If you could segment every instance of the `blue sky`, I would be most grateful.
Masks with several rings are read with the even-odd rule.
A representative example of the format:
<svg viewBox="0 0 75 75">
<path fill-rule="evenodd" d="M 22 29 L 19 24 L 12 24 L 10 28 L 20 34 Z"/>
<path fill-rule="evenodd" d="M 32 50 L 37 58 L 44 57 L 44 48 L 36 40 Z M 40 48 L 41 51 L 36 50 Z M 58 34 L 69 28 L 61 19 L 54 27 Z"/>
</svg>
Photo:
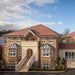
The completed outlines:
<svg viewBox="0 0 75 75">
<path fill-rule="evenodd" d="M 66 28 L 70 29 L 70 33 L 71 32 L 75 31 L 75 20 L 74 22 L 75 18 L 75 0 L 4 0 L 0 1 L 0 26 L 1 26 L 0 30 L 2 30 L 7 29 L 7 30 L 16 28 L 19 29 L 20 29 L 32 26 L 39 24 L 42 24 L 50 28 L 51 29 L 52 29 L 59 33 L 63 33 Z"/>
</svg>

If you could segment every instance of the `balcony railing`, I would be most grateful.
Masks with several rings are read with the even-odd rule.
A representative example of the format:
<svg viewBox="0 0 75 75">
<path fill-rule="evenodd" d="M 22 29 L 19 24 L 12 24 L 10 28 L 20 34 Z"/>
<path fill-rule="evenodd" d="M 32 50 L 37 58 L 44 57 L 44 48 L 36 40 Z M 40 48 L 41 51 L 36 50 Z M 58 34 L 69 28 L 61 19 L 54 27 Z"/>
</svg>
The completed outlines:
<svg viewBox="0 0 75 75">
<path fill-rule="evenodd" d="M 38 46 L 38 42 L 36 41 L 23 41 L 22 44 L 22 46 Z"/>
<path fill-rule="evenodd" d="M 27 70 L 28 72 L 31 67 L 34 61 L 34 55 L 32 55 L 32 56 L 28 62 L 26 68 L 27 66 Z"/>
<path fill-rule="evenodd" d="M 20 69 L 23 65 L 25 62 L 27 58 L 27 56 L 25 56 L 16 66 L 15 70 L 16 72 L 20 70 Z"/>
</svg>

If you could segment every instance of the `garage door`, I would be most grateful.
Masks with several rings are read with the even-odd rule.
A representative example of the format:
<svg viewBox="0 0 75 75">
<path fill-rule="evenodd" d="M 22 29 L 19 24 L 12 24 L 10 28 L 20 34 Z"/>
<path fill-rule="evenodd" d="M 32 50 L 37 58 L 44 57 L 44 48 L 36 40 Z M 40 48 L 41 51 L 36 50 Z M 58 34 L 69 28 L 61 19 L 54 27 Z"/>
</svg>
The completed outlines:
<svg viewBox="0 0 75 75">
<path fill-rule="evenodd" d="M 75 68 L 75 60 L 67 60 L 67 68 Z"/>
</svg>

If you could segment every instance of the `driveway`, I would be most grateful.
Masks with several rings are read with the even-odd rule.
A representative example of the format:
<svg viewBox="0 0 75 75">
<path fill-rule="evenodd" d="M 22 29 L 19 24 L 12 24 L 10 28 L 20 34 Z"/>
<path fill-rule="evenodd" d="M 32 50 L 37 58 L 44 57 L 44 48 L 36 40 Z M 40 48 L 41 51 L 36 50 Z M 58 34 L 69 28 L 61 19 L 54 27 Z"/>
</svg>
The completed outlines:
<svg viewBox="0 0 75 75">
<path fill-rule="evenodd" d="M 24 73 L 18 73 L 20 72 L 16 73 L 14 72 L 8 73 L 9 72 L 3 73 L 5 72 L 0 72 L 0 75 L 75 75 L 75 69 L 71 69 L 69 70 L 65 71 L 67 72 L 61 73 L 36 73 L 34 72 L 30 73 L 32 72 Z"/>
</svg>

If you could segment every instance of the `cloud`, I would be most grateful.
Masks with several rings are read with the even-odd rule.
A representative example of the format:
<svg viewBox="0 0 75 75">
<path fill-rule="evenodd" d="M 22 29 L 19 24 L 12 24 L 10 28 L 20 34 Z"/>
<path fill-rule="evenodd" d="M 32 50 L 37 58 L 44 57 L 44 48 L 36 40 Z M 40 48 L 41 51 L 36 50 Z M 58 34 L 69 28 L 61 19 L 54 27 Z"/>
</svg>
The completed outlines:
<svg viewBox="0 0 75 75">
<path fill-rule="evenodd" d="M 45 17 L 52 18 L 52 15 L 39 15 Z"/>
<path fill-rule="evenodd" d="M 17 29 L 24 28 L 35 25 L 40 24 L 49 25 L 53 25 L 56 23 L 52 22 L 38 22 L 38 21 L 31 18 L 30 19 L 30 15 L 33 15 L 34 17 L 34 14 L 38 14 L 38 13 L 37 9 L 34 9 L 29 6 L 29 4 L 33 3 L 38 6 L 41 6 L 47 3 L 49 4 L 50 3 L 51 4 L 56 3 L 59 1 L 57 0 L 0 0 L 0 30 L 2 30 L 7 29 L 5 30 L 12 29 L 16 29 L 17 26 Z M 42 15 L 42 17 L 46 17 L 50 18 L 53 16 L 51 15 Z M 25 8 L 22 8 L 23 7 Z"/>
<path fill-rule="evenodd" d="M 59 24 L 59 25 L 63 23 L 61 22 L 56 23 Z"/>
</svg>

